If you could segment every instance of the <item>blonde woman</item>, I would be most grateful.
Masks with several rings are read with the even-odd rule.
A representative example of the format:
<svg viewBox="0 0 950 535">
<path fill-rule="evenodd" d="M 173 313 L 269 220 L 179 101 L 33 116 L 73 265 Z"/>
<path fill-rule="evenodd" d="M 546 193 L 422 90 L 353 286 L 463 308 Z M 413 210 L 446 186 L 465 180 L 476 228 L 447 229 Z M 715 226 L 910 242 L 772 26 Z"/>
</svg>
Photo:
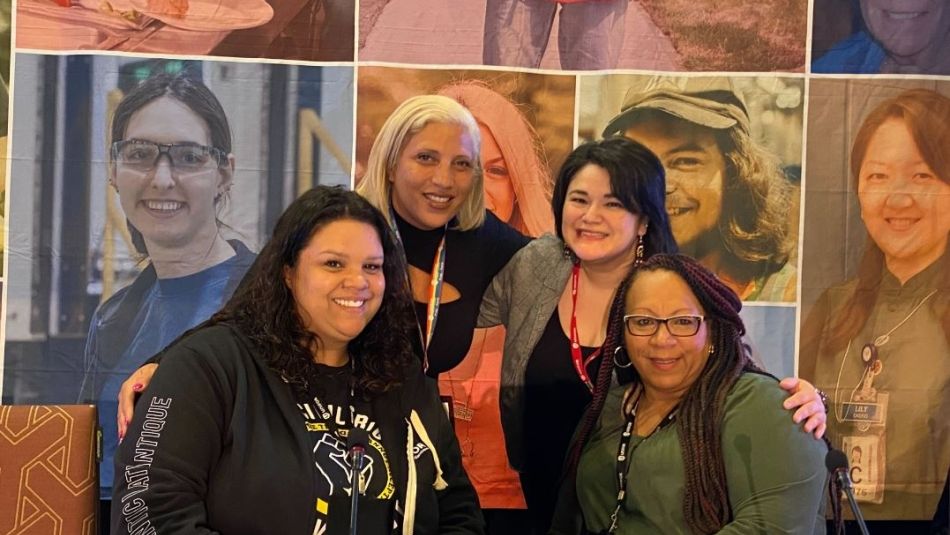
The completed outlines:
<svg viewBox="0 0 950 535">
<path fill-rule="evenodd" d="M 493 277 L 528 240 L 486 209 L 481 156 L 482 134 L 478 123 L 469 111 L 455 100 L 446 96 L 424 95 L 408 99 L 393 112 L 383 125 L 370 152 L 366 173 L 356 190 L 384 213 L 397 232 L 405 251 L 428 372 L 432 376 L 454 368 L 469 350 L 482 295 Z"/>
</svg>

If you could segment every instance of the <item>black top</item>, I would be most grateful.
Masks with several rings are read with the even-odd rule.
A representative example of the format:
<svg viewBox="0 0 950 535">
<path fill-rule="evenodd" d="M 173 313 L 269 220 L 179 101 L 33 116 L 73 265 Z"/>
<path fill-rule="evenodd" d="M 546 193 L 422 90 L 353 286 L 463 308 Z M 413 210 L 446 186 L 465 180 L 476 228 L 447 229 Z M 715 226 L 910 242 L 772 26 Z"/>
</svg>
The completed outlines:
<svg viewBox="0 0 950 535">
<path fill-rule="evenodd" d="M 502 222 L 487 210 L 483 226 L 467 231 L 449 230 L 446 237 L 446 254 L 444 278 L 444 288 L 449 285 L 455 288 L 461 296 L 458 300 L 441 304 L 434 337 L 429 346 L 429 367 L 427 374 L 433 377 L 458 365 L 467 353 L 470 347 L 482 297 L 492 279 L 507 263 L 514 254 L 531 240 Z M 409 264 L 427 273 L 431 272 L 437 248 L 443 235 L 443 229 L 427 231 L 416 229 L 394 212 L 393 213 Z M 424 331 L 428 303 L 415 302 L 416 316 Z"/>
<path fill-rule="evenodd" d="M 539 533 L 546 533 L 554 510 L 565 457 L 575 430 L 593 396 L 577 374 L 572 361 L 569 339 L 561 327 L 556 307 L 529 359 L 525 373 L 525 412 L 524 449 L 526 453 L 522 481 L 526 501 Z M 601 358 L 597 358 L 586 366 L 589 376 L 594 378 Z M 596 349 L 582 346 L 582 353 L 585 361 Z"/>
<path fill-rule="evenodd" d="M 301 534 L 322 533 L 329 517 L 334 517 L 333 504 L 320 504 L 319 482 L 322 475 L 314 463 L 313 445 L 293 392 L 237 328 L 224 324 L 200 329 L 170 346 L 133 416 L 128 433 L 117 452 L 114 502 L 129 506 L 112 508 L 112 532 L 132 533 L 150 526 L 158 533 L 208 534 L 213 533 Z M 414 363 L 406 368 L 401 385 L 371 399 L 368 412 L 377 424 L 392 475 L 398 532 L 403 521 L 413 515 L 415 535 L 482 535 L 484 531 L 477 497 L 462 467 L 457 440 L 438 397 L 437 384 Z M 361 504 L 360 523 L 368 528 L 375 515 Z M 437 462 L 446 488 L 437 491 L 438 473 Z M 411 440 L 414 447 L 412 456 L 405 451 Z M 411 425 L 407 420 L 413 412 L 418 416 Z M 415 500 L 406 499 L 414 489 Z M 432 440 L 424 443 L 422 433 Z"/>
<path fill-rule="evenodd" d="M 313 449 L 313 457 L 318 473 L 316 479 L 317 509 L 327 509 L 327 518 L 317 518 L 328 535 L 348 533 L 351 489 L 350 477 L 352 465 L 347 446 L 347 438 L 353 425 L 366 430 L 369 437 L 361 472 L 364 482 L 361 494 L 359 508 L 363 512 L 358 527 L 361 534 L 386 534 L 392 529 L 395 482 L 379 427 L 370 403 L 352 394 L 351 380 L 352 371 L 350 366 L 333 367 L 314 363 L 308 378 L 308 395 L 297 394 L 297 400 Z M 402 453 L 398 451 L 388 455 Z"/>
</svg>

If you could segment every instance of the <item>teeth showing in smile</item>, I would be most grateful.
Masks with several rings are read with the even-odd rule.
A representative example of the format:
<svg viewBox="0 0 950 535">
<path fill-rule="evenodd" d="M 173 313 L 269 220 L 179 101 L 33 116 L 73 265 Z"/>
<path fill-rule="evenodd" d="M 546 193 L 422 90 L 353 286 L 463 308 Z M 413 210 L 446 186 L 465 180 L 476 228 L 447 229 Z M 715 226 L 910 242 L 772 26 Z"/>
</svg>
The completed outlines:
<svg viewBox="0 0 950 535">
<path fill-rule="evenodd" d="M 676 216 L 684 214 L 690 211 L 690 208 L 680 207 L 669 207 L 667 209 L 668 215 L 672 216 Z"/>
<path fill-rule="evenodd" d="M 907 20 L 917 18 L 922 16 L 927 12 L 903 12 L 885 11 L 885 14 L 890 18 L 896 20 Z"/>
<path fill-rule="evenodd" d="M 352 300 L 338 299 L 334 299 L 334 302 L 339 305 L 348 308 L 358 308 L 362 306 L 365 302 L 365 300 Z"/>
<path fill-rule="evenodd" d="M 580 236 L 586 238 L 599 239 L 605 237 L 605 234 L 600 232 L 580 230 L 579 232 Z"/>
<path fill-rule="evenodd" d="M 904 230 L 908 229 L 913 226 L 916 221 L 915 219 L 907 218 L 889 218 L 885 221 L 893 228 L 897 230 Z"/>
<path fill-rule="evenodd" d="M 165 211 L 172 212 L 181 209 L 185 204 L 177 201 L 160 201 L 150 200 L 145 202 L 146 207 L 150 210 L 159 211 Z"/>
<path fill-rule="evenodd" d="M 426 198 L 434 202 L 439 203 L 448 203 L 452 198 L 448 196 L 442 196 L 431 194 L 425 194 Z"/>
</svg>

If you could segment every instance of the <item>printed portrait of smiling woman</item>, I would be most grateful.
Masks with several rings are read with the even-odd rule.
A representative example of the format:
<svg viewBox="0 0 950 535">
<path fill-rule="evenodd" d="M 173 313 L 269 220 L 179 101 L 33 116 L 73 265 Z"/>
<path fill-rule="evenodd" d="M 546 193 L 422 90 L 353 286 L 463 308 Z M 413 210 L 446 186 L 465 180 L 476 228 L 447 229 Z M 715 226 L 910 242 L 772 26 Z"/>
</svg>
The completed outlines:
<svg viewBox="0 0 950 535">
<path fill-rule="evenodd" d="M 514 102 L 485 83 L 477 80 L 463 80 L 441 87 L 437 93 L 455 99 L 470 111 L 478 124 L 481 135 L 481 161 L 486 208 L 502 221 L 527 236 L 536 237 L 553 229 L 553 219 L 550 207 L 551 190 L 553 181 L 540 136 L 523 111 L 525 104 Z"/>
<path fill-rule="evenodd" d="M 888 73 L 915 74 L 950 74 L 950 56 L 947 52 L 950 41 L 950 5 L 944 0 L 858 0 L 863 27 L 851 36 L 833 45 L 831 49 L 812 63 L 812 73 L 856 73 L 865 74 Z M 822 15 L 816 8 L 816 16 Z"/>
<path fill-rule="evenodd" d="M 950 273 L 946 248 L 950 233 L 950 168 L 944 152 L 950 143 L 950 97 L 929 89 L 910 89 L 885 100 L 870 99 L 878 104 L 867 114 L 854 137 L 850 161 L 851 174 L 868 240 L 851 279 L 825 290 L 810 311 L 802 329 L 800 374 L 827 392 L 832 402 L 829 417 L 831 436 L 841 451 L 861 451 L 861 469 L 854 474 L 855 494 L 867 519 L 943 520 L 945 527 L 946 513 L 937 514 L 939 499 L 945 488 L 950 460 L 950 422 L 939 416 L 950 408 L 950 370 L 945 362 L 950 350 Z"/>
<path fill-rule="evenodd" d="M 147 253 L 164 278 L 188 274 L 205 264 L 214 264 L 233 255 L 234 251 L 218 233 L 215 212 L 217 202 L 230 187 L 233 171 L 233 156 L 210 144 L 209 126 L 185 104 L 173 97 L 162 96 L 141 108 L 129 118 L 123 138 L 116 141 L 112 146 L 113 168 L 111 184 L 116 191 L 130 226 L 138 237 L 137 246 L 140 252 Z"/>
<path fill-rule="evenodd" d="M 119 389 L 128 375 L 186 330 L 209 317 L 230 296 L 255 257 L 242 242 L 221 236 L 217 214 L 231 187 L 235 164 L 229 123 L 220 102 L 203 83 L 186 73 L 177 75 L 160 74 L 147 79 L 127 93 L 117 107 L 113 117 L 109 161 L 109 182 L 123 211 L 135 250 L 146 264 L 133 281 L 100 304 L 91 319 L 84 357 L 84 373 L 80 401 L 97 403 L 104 439 L 101 472 L 102 496 L 110 496 L 113 470 L 112 455 L 121 436 L 115 418 Z"/>
</svg>

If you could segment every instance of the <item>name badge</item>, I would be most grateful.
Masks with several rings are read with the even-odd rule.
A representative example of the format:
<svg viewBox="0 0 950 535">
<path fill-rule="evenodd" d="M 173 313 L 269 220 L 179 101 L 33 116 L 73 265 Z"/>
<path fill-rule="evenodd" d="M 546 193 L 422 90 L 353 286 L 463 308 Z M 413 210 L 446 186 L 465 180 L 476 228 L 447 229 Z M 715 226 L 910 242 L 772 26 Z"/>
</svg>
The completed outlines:
<svg viewBox="0 0 950 535">
<path fill-rule="evenodd" d="M 884 411 L 881 403 L 857 402 L 844 402 L 842 405 L 842 421 L 862 423 L 882 424 L 884 420 Z"/>
</svg>

